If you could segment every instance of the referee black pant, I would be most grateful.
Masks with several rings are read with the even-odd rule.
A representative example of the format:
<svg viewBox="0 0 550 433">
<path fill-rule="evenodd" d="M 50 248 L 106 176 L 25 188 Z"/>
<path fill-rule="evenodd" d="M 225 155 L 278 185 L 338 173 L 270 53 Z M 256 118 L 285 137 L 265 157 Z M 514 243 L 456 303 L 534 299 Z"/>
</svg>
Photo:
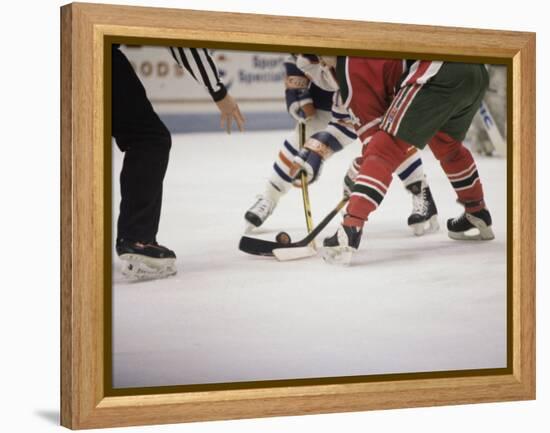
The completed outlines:
<svg viewBox="0 0 550 433">
<path fill-rule="evenodd" d="M 155 112 L 147 96 L 144 88 L 128 60 L 117 46 L 113 46 L 112 53 L 112 135 L 121 151 L 125 152 L 122 170 L 120 174 L 121 201 L 117 228 L 118 232 L 117 237 L 136 241 L 147 242 L 155 241 L 161 212 L 163 181 L 168 164 L 171 139 L 169 131 Z"/>
</svg>

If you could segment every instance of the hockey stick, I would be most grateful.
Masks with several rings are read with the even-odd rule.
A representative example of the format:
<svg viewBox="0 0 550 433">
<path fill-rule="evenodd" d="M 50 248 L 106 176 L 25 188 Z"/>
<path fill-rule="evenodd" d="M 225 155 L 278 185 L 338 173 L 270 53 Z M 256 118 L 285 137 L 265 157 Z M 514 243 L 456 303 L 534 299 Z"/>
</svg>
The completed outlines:
<svg viewBox="0 0 550 433">
<path fill-rule="evenodd" d="M 344 196 L 333 210 L 328 213 L 324 218 L 309 234 L 299 241 L 294 243 L 290 242 L 288 243 L 276 242 L 244 236 L 240 238 L 239 249 L 244 252 L 253 255 L 268 256 L 274 256 L 273 249 L 289 249 L 294 248 L 307 247 L 315 238 L 328 224 L 338 213 L 344 206 L 348 200 L 348 198 Z"/>
<path fill-rule="evenodd" d="M 305 258 L 313 256 L 317 253 L 315 241 L 313 239 L 308 246 L 288 248 L 274 248 L 272 251 L 274 256 L 280 261 L 287 261 Z M 300 176 L 303 205 L 305 216 L 307 230 L 309 234 L 313 229 L 313 223 L 307 178 L 307 175 L 305 171 L 301 171 Z M 306 124 L 305 121 L 298 124 L 299 142 L 299 150 L 303 149 L 306 141 Z M 284 239 L 290 242 L 289 237 L 285 232 L 282 235 Z"/>
<path fill-rule="evenodd" d="M 483 100 L 479 109 L 479 115 L 481 116 L 482 122 L 488 135 L 492 145 L 494 149 L 487 149 L 486 153 L 490 155 L 495 149 L 501 156 L 506 156 L 506 144 L 504 139 L 498 128 L 495 120 L 490 111 L 488 107 Z"/>
<path fill-rule="evenodd" d="M 300 177 L 301 181 L 301 189 L 307 229 L 309 234 L 313 229 L 313 223 L 309 193 L 307 179 L 307 175 L 303 170 Z M 299 149 L 301 150 L 304 146 L 306 138 L 306 126 L 305 122 L 299 122 Z"/>
</svg>

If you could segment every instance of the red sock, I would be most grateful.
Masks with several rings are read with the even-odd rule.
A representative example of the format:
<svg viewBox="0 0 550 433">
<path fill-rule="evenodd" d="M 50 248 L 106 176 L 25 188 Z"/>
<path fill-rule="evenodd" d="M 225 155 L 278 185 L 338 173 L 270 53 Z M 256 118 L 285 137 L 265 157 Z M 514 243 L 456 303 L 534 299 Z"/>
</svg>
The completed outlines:
<svg viewBox="0 0 550 433">
<path fill-rule="evenodd" d="M 409 144 L 397 138 L 391 136 L 384 131 L 379 131 L 373 135 L 371 140 L 363 151 L 363 160 L 355 182 L 347 209 L 347 215 L 344 219 L 344 225 L 361 227 L 368 218 L 369 214 L 380 205 L 392 180 L 393 171 L 405 160 Z"/>
<path fill-rule="evenodd" d="M 485 207 L 483 190 L 475 162 L 470 151 L 461 142 L 454 139 L 445 133 L 439 132 L 430 141 L 429 145 L 435 157 L 439 160 L 441 165 L 453 187 L 458 197 L 458 201 L 463 204 L 468 212 L 477 212 Z"/>
</svg>

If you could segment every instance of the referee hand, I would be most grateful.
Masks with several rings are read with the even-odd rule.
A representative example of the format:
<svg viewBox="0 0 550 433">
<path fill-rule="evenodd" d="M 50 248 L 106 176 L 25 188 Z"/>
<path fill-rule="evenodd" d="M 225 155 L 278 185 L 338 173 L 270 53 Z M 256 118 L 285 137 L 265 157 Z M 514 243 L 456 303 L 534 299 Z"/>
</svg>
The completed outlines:
<svg viewBox="0 0 550 433">
<path fill-rule="evenodd" d="M 245 119 L 240 110 L 238 105 L 228 93 L 224 98 L 216 102 L 216 104 L 221 113 L 220 124 L 221 128 L 226 130 L 230 135 L 232 126 L 234 120 L 238 128 L 241 132 L 244 131 L 244 127 Z"/>
</svg>

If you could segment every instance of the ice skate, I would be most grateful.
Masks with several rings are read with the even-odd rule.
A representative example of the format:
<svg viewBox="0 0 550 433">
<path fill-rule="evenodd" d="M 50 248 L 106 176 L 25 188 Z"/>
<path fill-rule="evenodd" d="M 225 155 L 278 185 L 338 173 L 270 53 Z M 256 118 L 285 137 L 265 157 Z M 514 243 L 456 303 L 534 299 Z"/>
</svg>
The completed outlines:
<svg viewBox="0 0 550 433">
<path fill-rule="evenodd" d="M 362 237 L 362 230 L 356 227 L 353 227 L 341 225 L 333 236 L 324 239 L 323 243 L 322 256 L 327 263 L 341 265 L 350 265 L 353 254 L 357 251 Z"/>
<path fill-rule="evenodd" d="M 254 203 L 245 214 L 245 219 L 246 223 L 245 232 L 249 233 L 255 228 L 260 227 L 265 221 L 272 213 L 275 208 L 276 204 L 273 200 L 266 198 L 265 196 L 259 195 Z"/>
<path fill-rule="evenodd" d="M 421 180 L 413 183 L 405 187 L 412 193 L 413 209 L 411 214 L 408 218 L 408 224 L 416 236 L 421 236 L 427 233 L 431 233 L 439 230 L 439 225 L 437 217 L 437 209 L 431 193 L 430 189 L 425 180 Z"/>
<path fill-rule="evenodd" d="M 175 264 L 176 256 L 174 252 L 163 246 L 159 245 L 156 241 L 145 243 L 121 239 L 117 239 L 116 250 L 122 262 L 121 272 L 127 278 L 131 280 L 146 280 L 164 278 L 176 274 L 176 269 Z"/>
<path fill-rule="evenodd" d="M 492 223 L 492 219 L 488 210 L 484 208 L 479 211 L 470 213 L 465 211 L 461 216 L 447 221 L 447 226 L 449 237 L 454 240 L 491 240 L 495 237 L 491 227 Z"/>
</svg>

